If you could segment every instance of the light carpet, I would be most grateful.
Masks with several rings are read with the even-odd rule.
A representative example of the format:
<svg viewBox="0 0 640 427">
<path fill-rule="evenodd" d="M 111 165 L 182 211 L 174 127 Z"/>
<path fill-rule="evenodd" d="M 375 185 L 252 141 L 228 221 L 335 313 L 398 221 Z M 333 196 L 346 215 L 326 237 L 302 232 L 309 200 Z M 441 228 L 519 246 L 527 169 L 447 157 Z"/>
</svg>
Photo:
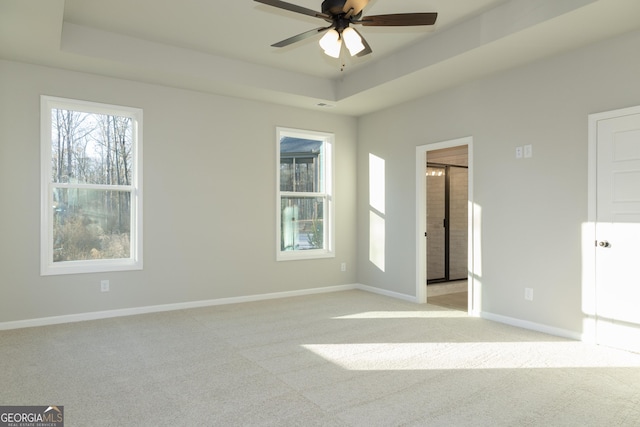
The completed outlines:
<svg viewBox="0 0 640 427">
<path fill-rule="evenodd" d="M 638 426 L 640 422 L 640 355 L 563 339 L 468 316 L 462 312 L 429 305 L 417 305 L 361 291 L 349 291 L 308 296 L 0 332 L 0 405 L 64 405 L 66 426 L 503 426 Z"/>
</svg>

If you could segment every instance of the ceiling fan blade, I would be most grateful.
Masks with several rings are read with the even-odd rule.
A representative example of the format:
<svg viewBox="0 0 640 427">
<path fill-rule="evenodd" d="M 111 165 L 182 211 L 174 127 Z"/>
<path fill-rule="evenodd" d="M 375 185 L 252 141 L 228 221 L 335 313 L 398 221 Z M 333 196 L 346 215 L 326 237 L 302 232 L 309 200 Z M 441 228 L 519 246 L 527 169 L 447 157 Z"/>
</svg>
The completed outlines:
<svg viewBox="0 0 640 427">
<path fill-rule="evenodd" d="M 313 36 L 318 34 L 332 27 L 321 27 L 311 30 L 307 31 L 276 43 L 270 46 L 275 47 L 281 48 Z"/>
<path fill-rule="evenodd" d="M 344 5 L 343 10 L 347 15 L 346 17 L 348 18 L 352 16 L 356 16 L 366 7 L 370 0 L 346 0 Z"/>
<path fill-rule="evenodd" d="M 282 9 L 306 15 L 332 21 L 330 16 L 320 12 L 293 4 L 278 0 L 253 0 L 257 2 L 268 5 Z"/>
<path fill-rule="evenodd" d="M 355 56 L 357 57 L 362 57 L 372 53 L 372 50 L 370 46 L 360 32 L 358 32 L 354 27 L 354 31 L 360 36 L 361 40 L 361 41 L 365 47 L 365 49 L 360 52 Z"/>
<path fill-rule="evenodd" d="M 405 14 L 398 14 L 376 15 L 362 17 L 361 20 L 352 22 L 355 24 L 360 24 L 366 26 L 410 26 L 431 25 L 435 24 L 438 13 L 407 13 Z"/>
</svg>

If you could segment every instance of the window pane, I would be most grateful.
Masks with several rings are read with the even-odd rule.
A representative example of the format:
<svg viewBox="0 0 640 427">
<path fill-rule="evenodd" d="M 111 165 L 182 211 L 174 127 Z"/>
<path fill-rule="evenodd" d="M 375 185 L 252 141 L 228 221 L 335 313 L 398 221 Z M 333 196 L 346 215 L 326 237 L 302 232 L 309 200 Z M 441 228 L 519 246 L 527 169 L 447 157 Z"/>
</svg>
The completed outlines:
<svg viewBox="0 0 640 427">
<path fill-rule="evenodd" d="M 293 158 L 281 158 L 280 163 L 280 191 L 294 191 L 293 180 Z"/>
<path fill-rule="evenodd" d="M 130 257 L 130 219 L 131 193 L 126 191 L 116 191 L 54 188 L 53 197 L 53 262 L 99 259 L 118 259 Z"/>
<path fill-rule="evenodd" d="M 295 171 L 295 191 L 300 192 L 313 192 L 317 191 L 317 171 L 314 159 L 310 158 L 296 158 Z"/>
<path fill-rule="evenodd" d="M 83 112 L 53 108 L 51 112 L 52 125 L 51 134 L 51 164 L 52 182 L 63 183 L 80 183 L 118 185 L 130 185 L 132 178 L 132 118 L 119 116 Z"/>
<path fill-rule="evenodd" d="M 304 192 L 324 192 L 321 172 L 324 141 L 320 140 L 289 137 L 283 137 L 280 141 L 280 162 L 281 178 L 280 185 L 281 191 Z"/>
<path fill-rule="evenodd" d="M 281 200 L 281 250 L 286 251 L 317 249 L 324 249 L 324 197 L 305 198 L 291 197 L 283 197 Z"/>
<path fill-rule="evenodd" d="M 327 258 L 335 256 L 333 250 L 333 222 L 331 217 L 333 210 L 330 200 L 332 192 L 332 177 L 333 173 L 331 168 L 333 135 L 320 132 L 281 128 L 277 128 L 278 169 L 279 167 L 278 198 L 279 210 L 277 216 L 277 223 L 279 245 L 276 256 L 278 261 L 302 259 Z"/>
</svg>

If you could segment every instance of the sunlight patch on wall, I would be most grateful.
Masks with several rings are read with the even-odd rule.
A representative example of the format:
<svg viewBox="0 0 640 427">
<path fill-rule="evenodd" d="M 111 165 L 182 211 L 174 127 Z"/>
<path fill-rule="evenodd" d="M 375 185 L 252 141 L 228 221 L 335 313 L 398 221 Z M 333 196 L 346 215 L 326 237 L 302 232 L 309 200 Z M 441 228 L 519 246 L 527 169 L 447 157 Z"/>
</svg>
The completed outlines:
<svg viewBox="0 0 640 427">
<path fill-rule="evenodd" d="M 479 204 L 469 201 L 470 230 L 468 246 L 473 249 L 468 252 L 469 276 L 471 280 L 469 288 L 470 292 L 474 292 L 471 300 L 473 304 L 471 311 L 474 315 L 479 315 L 482 311 L 482 220 L 482 208 Z"/>
<path fill-rule="evenodd" d="M 476 203 L 471 203 L 470 201 L 469 206 L 470 212 L 472 212 L 472 219 L 473 223 L 472 228 L 473 234 L 471 235 L 473 239 L 472 246 L 474 250 L 468 255 L 474 257 L 470 260 L 469 265 L 473 266 L 473 270 L 478 277 L 482 277 L 482 240 L 481 236 L 482 228 L 482 207 Z"/>
<path fill-rule="evenodd" d="M 370 261 L 383 272 L 385 271 L 385 262 L 386 226 L 384 217 L 386 200 L 385 177 L 385 160 L 370 153 L 369 156 L 369 192 L 370 214 L 369 247 L 369 257 Z"/>
<path fill-rule="evenodd" d="M 374 212 L 370 211 L 369 252 L 369 258 L 372 263 L 382 271 L 385 272 L 385 220 Z"/>
<path fill-rule="evenodd" d="M 386 194 L 385 181 L 385 160 L 372 154 L 369 154 L 369 192 L 370 206 L 381 214 L 385 214 L 385 198 Z"/>
<path fill-rule="evenodd" d="M 596 238 L 595 231 L 595 222 L 587 222 L 582 224 L 582 281 L 583 285 L 582 290 L 582 310 L 585 315 L 594 317 L 596 304 L 595 285 L 595 253 L 596 247 L 594 244 Z"/>
</svg>

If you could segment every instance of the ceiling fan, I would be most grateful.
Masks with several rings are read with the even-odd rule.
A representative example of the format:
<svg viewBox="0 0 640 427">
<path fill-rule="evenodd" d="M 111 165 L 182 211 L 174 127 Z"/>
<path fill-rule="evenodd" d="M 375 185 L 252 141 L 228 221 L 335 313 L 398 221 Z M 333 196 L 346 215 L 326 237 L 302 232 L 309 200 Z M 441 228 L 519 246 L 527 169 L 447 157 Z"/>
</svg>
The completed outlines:
<svg viewBox="0 0 640 427">
<path fill-rule="evenodd" d="M 368 26 L 410 26 L 433 25 L 437 18 L 437 13 L 408 13 L 362 16 L 363 9 L 367 6 L 369 0 L 324 0 L 321 5 L 321 12 L 278 0 L 254 0 L 254 1 L 286 10 L 322 19 L 328 22 L 329 26 L 321 27 L 299 34 L 276 43 L 270 46 L 280 48 L 319 34 L 325 32 L 319 43 L 325 54 L 335 58 L 339 57 L 343 41 L 352 56 L 362 57 L 373 51 L 359 32 L 349 25 L 354 24 Z"/>
</svg>

